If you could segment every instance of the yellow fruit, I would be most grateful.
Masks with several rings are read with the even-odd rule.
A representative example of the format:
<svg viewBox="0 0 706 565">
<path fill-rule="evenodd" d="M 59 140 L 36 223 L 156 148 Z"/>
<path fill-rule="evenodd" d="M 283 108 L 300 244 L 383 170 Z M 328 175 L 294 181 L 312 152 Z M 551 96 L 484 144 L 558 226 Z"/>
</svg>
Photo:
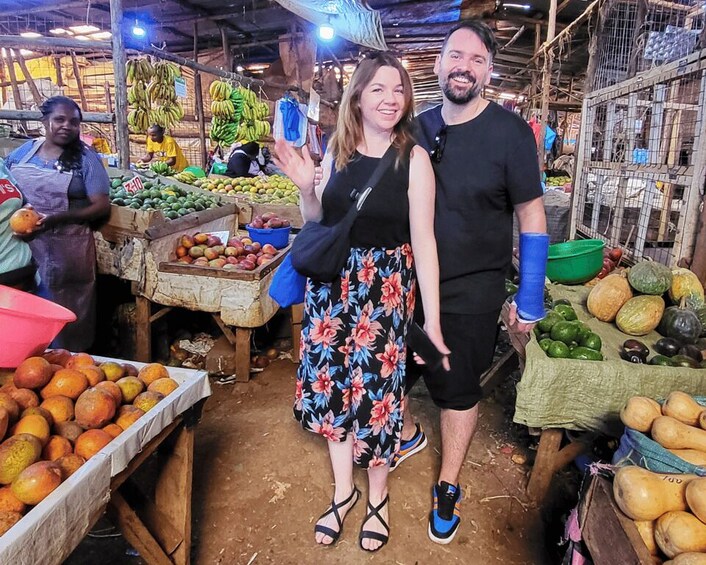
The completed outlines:
<svg viewBox="0 0 706 565">
<path fill-rule="evenodd" d="M 74 419 L 74 404 L 72 400 L 65 396 L 58 395 L 48 398 L 41 403 L 40 408 L 47 410 L 51 415 L 55 423 L 66 422 Z"/>
<path fill-rule="evenodd" d="M 145 385 L 138 377 L 124 377 L 115 383 L 120 388 L 122 396 L 122 404 L 131 404 L 138 395 L 144 391 Z"/>
<path fill-rule="evenodd" d="M 26 505 L 18 499 L 12 492 L 10 486 L 4 486 L 0 488 L 0 512 L 15 512 L 24 513 L 26 510 Z"/>
<path fill-rule="evenodd" d="M 139 372 L 137 376 L 147 387 L 154 381 L 160 378 L 165 378 L 169 377 L 167 370 L 161 363 L 152 363 L 143 367 Z"/>
<path fill-rule="evenodd" d="M 133 406 L 134 406 L 146 412 L 152 409 L 158 402 L 164 398 L 164 395 L 156 392 L 143 392 L 134 399 Z"/>
<path fill-rule="evenodd" d="M 107 380 L 110 381 L 115 382 L 120 379 L 125 375 L 125 370 L 123 366 L 115 362 L 105 362 L 100 365 L 100 367 L 103 371 Z"/>
<path fill-rule="evenodd" d="M 8 439 L 0 445 L 0 484 L 8 484 L 12 483 L 21 471 L 38 460 L 41 454 L 42 448 L 41 442 L 36 436 L 29 434 L 19 434 Z"/>
<path fill-rule="evenodd" d="M 62 479 L 61 470 L 55 463 L 46 461 L 40 461 L 29 466 L 21 472 L 13 482 L 11 488 L 14 495 L 22 502 L 29 505 L 35 505 L 40 502 L 61 484 Z"/>
<path fill-rule="evenodd" d="M 84 464 L 86 460 L 79 455 L 71 453 L 62 457 L 55 462 L 61 472 L 62 480 L 65 480 L 79 469 Z"/>
<path fill-rule="evenodd" d="M 38 438 L 43 446 L 46 445 L 49 440 L 50 435 L 50 426 L 46 419 L 39 415 L 29 415 L 20 419 L 16 425 L 12 428 L 11 433 L 13 436 L 23 434 L 31 434 Z"/>
<path fill-rule="evenodd" d="M 14 385 L 18 388 L 24 388 L 31 389 L 44 387 L 50 380 L 53 374 L 50 363 L 45 359 L 41 357 L 29 357 L 16 368 L 13 378 Z"/>
<path fill-rule="evenodd" d="M 80 435 L 76 441 L 74 452 L 87 460 L 98 452 L 114 438 L 111 435 L 100 429 L 91 429 Z"/>
<path fill-rule="evenodd" d="M 122 429 L 125 430 L 141 417 L 145 412 L 141 409 L 131 405 L 126 405 L 121 407 L 118 413 L 118 417 L 115 419 L 115 423 Z"/>
<path fill-rule="evenodd" d="M 71 454 L 73 450 L 71 442 L 67 439 L 57 435 L 55 435 L 50 437 L 42 452 L 42 459 L 50 461 L 55 461 L 66 455 Z"/>
<path fill-rule="evenodd" d="M 147 390 L 150 392 L 154 392 L 159 393 L 165 396 L 169 394 L 178 388 L 179 384 L 174 379 L 170 378 L 161 378 L 154 381 L 148 386 Z"/>
</svg>

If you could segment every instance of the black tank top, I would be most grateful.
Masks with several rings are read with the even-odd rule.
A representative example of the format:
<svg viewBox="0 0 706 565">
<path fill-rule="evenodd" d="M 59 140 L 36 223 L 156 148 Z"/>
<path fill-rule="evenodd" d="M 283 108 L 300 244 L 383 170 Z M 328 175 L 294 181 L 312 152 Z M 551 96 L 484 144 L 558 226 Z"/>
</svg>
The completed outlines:
<svg viewBox="0 0 706 565">
<path fill-rule="evenodd" d="M 409 182 L 409 155 L 396 167 L 390 166 L 368 196 L 354 223 L 351 234 L 351 247 L 361 247 L 366 248 L 377 247 L 394 248 L 411 241 L 410 236 L 408 188 Z M 322 196 L 323 217 L 322 224 L 333 225 L 339 221 L 353 204 L 352 192 L 362 190 L 379 163 L 380 158 L 369 157 L 356 152 L 353 158 L 343 170 L 337 173 L 333 164 L 331 174 Z"/>
</svg>

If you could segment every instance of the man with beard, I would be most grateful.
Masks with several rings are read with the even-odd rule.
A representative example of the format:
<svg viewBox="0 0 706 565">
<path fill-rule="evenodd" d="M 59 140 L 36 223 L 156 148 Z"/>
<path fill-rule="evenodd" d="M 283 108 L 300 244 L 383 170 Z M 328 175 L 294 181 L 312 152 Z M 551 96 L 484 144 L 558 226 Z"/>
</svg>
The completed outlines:
<svg viewBox="0 0 706 565">
<path fill-rule="evenodd" d="M 433 508 L 429 517 L 428 535 L 434 542 L 445 544 L 452 540 L 460 523 L 458 504 L 462 495 L 458 477 L 476 428 L 479 402 L 481 398 L 480 376 L 491 365 L 497 334 L 497 322 L 505 297 L 504 280 L 511 263 L 513 211 L 518 216 L 520 234 L 520 272 L 522 281 L 523 266 L 535 266 L 539 273 L 539 284 L 518 292 L 517 305 L 511 305 L 509 330 L 526 332 L 543 316 L 542 295 L 548 242 L 535 140 L 531 129 L 522 118 L 483 98 L 482 90 L 490 81 L 497 44 L 491 29 L 479 20 L 458 23 L 447 35 L 434 67 L 443 95 L 443 104 L 419 115 L 419 141 L 430 153 L 436 180 L 436 205 L 435 228 L 440 266 L 441 320 L 444 339 L 450 350 L 450 371 L 424 371 L 424 379 L 434 402 L 440 409 L 442 460 L 438 480 L 433 489 Z M 415 424 L 409 411 L 405 408 L 401 448 L 391 468 L 425 447 L 427 440 L 420 426 Z M 407 393 L 418 377 L 420 371 L 408 371 Z M 530 238 L 534 247 L 528 251 L 522 238 Z"/>
</svg>

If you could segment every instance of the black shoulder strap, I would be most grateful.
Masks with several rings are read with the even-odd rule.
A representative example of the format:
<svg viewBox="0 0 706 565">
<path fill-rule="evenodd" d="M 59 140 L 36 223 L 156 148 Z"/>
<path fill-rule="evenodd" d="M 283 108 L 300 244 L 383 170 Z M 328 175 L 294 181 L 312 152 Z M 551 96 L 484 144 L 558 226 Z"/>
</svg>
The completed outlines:
<svg viewBox="0 0 706 565">
<path fill-rule="evenodd" d="M 362 207 L 366 198 L 385 173 L 394 162 L 397 155 L 397 149 L 391 144 L 383 156 L 373 172 L 358 195 L 355 208 L 359 211 Z"/>
</svg>

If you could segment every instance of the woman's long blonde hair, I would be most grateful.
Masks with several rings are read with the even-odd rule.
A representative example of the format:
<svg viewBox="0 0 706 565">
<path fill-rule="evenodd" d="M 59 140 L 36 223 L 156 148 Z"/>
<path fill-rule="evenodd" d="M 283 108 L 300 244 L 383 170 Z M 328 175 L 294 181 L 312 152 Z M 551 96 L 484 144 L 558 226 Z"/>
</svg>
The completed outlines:
<svg viewBox="0 0 706 565">
<path fill-rule="evenodd" d="M 387 66 L 397 69 L 401 78 L 405 100 L 401 120 L 394 126 L 392 143 L 398 152 L 397 165 L 408 148 L 414 144 L 413 128 L 414 108 L 412 83 L 408 73 L 399 60 L 390 51 L 384 51 L 365 57 L 357 66 L 346 89 L 343 94 L 339 111 L 336 130 L 331 137 L 329 150 L 334 157 L 336 170 L 341 171 L 353 158 L 356 148 L 363 138 L 363 126 L 360 105 L 360 100 L 362 92 L 372 81 L 379 68 Z"/>
</svg>

